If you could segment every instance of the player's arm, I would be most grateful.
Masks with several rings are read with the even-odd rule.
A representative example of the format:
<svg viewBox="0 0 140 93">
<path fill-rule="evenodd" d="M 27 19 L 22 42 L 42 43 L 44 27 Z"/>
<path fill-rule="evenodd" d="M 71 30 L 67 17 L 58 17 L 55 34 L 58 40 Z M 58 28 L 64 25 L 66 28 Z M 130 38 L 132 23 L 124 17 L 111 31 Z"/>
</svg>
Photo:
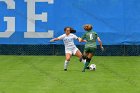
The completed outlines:
<svg viewBox="0 0 140 93">
<path fill-rule="evenodd" d="M 79 37 L 78 40 L 80 42 L 87 42 L 87 41 L 82 39 L 82 38 Z"/>
<path fill-rule="evenodd" d="M 97 39 L 100 45 L 101 50 L 104 51 L 104 48 L 103 48 L 101 39 L 98 37 L 97 38 Z"/>
<path fill-rule="evenodd" d="M 76 35 L 73 34 L 73 38 L 79 41 L 80 42 L 81 41 L 82 42 L 86 42 L 86 40 L 81 40 L 81 38 L 76 36 Z"/>
<path fill-rule="evenodd" d="M 52 42 L 60 40 L 59 38 L 53 38 L 55 39 L 51 39 L 50 42 Z"/>
<path fill-rule="evenodd" d="M 51 39 L 50 42 L 59 41 L 57 40 L 61 40 L 66 36 L 64 34 L 62 35 L 57 38 Z"/>
<path fill-rule="evenodd" d="M 84 34 L 80 39 L 79 37 L 79 42 L 86 42 L 88 41 L 84 40 L 86 38 L 86 34 Z"/>
</svg>

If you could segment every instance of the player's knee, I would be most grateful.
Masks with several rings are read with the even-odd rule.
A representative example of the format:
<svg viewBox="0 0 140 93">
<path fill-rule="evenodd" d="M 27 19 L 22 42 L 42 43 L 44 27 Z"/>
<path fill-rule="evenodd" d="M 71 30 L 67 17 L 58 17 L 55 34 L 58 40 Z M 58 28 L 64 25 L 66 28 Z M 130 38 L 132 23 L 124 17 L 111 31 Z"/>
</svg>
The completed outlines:
<svg viewBox="0 0 140 93">
<path fill-rule="evenodd" d="M 90 63 L 91 59 L 92 58 L 86 58 L 86 61 Z"/>
<path fill-rule="evenodd" d="M 83 59 L 87 59 L 87 58 L 84 54 L 82 57 Z"/>
<path fill-rule="evenodd" d="M 67 61 L 70 61 L 70 58 L 66 58 Z"/>
</svg>

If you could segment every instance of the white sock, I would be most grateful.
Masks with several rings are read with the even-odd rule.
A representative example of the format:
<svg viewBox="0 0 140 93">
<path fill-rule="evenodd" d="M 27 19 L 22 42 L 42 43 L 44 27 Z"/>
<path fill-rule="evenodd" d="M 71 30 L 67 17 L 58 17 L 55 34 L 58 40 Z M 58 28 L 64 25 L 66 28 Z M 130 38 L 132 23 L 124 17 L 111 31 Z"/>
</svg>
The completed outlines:
<svg viewBox="0 0 140 93">
<path fill-rule="evenodd" d="M 65 60 L 64 65 L 64 69 L 67 69 L 69 63 L 70 62 Z"/>
<path fill-rule="evenodd" d="M 82 59 L 82 63 L 86 64 L 84 63 L 86 63 L 86 59 Z"/>
</svg>

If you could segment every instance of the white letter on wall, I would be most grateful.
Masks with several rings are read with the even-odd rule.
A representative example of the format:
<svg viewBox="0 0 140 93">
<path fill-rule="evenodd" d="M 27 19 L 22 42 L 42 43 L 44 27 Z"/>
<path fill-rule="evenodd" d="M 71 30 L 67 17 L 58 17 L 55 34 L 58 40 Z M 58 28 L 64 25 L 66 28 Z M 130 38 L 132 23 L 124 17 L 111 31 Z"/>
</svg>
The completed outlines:
<svg viewBox="0 0 140 93">
<path fill-rule="evenodd" d="M 7 23 L 7 30 L 4 32 L 0 32 L 0 38 L 9 38 L 15 31 L 15 17 L 4 17 L 4 21 L 8 22 Z M 7 8 L 10 9 L 15 9 L 15 4 L 14 0 L 0 0 L 1 1 L 5 2 L 7 4 Z"/>
<path fill-rule="evenodd" d="M 43 22 L 47 22 L 47 12 L 43 12 L 42 14 L 35 14 L 35 3 L 38 2 L 48 2 L 48 4 L 53 4 L 54 3 L 53 0 L 25 0 L 26 3 L 27 1 L 27 32 L 24 33 L 24 38 L 53 38 L 53 31 L 52 30 L 48 30 L 48 32 L 35 32 L 35 21 L 37 20 L 41 20 Z"/>
</svg>

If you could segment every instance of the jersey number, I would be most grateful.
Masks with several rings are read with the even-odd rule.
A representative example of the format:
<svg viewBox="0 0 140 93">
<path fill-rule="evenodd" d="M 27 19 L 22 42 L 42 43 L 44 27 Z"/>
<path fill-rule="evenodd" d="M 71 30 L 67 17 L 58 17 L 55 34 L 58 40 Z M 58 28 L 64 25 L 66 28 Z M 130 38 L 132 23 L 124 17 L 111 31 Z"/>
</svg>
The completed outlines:
<svg viewBox="0 0 140 93">
<path fill-rule="evenodd" d="M 93 34 L 90 34 L 90 40 L 93 40 Z"/>
</svg>

